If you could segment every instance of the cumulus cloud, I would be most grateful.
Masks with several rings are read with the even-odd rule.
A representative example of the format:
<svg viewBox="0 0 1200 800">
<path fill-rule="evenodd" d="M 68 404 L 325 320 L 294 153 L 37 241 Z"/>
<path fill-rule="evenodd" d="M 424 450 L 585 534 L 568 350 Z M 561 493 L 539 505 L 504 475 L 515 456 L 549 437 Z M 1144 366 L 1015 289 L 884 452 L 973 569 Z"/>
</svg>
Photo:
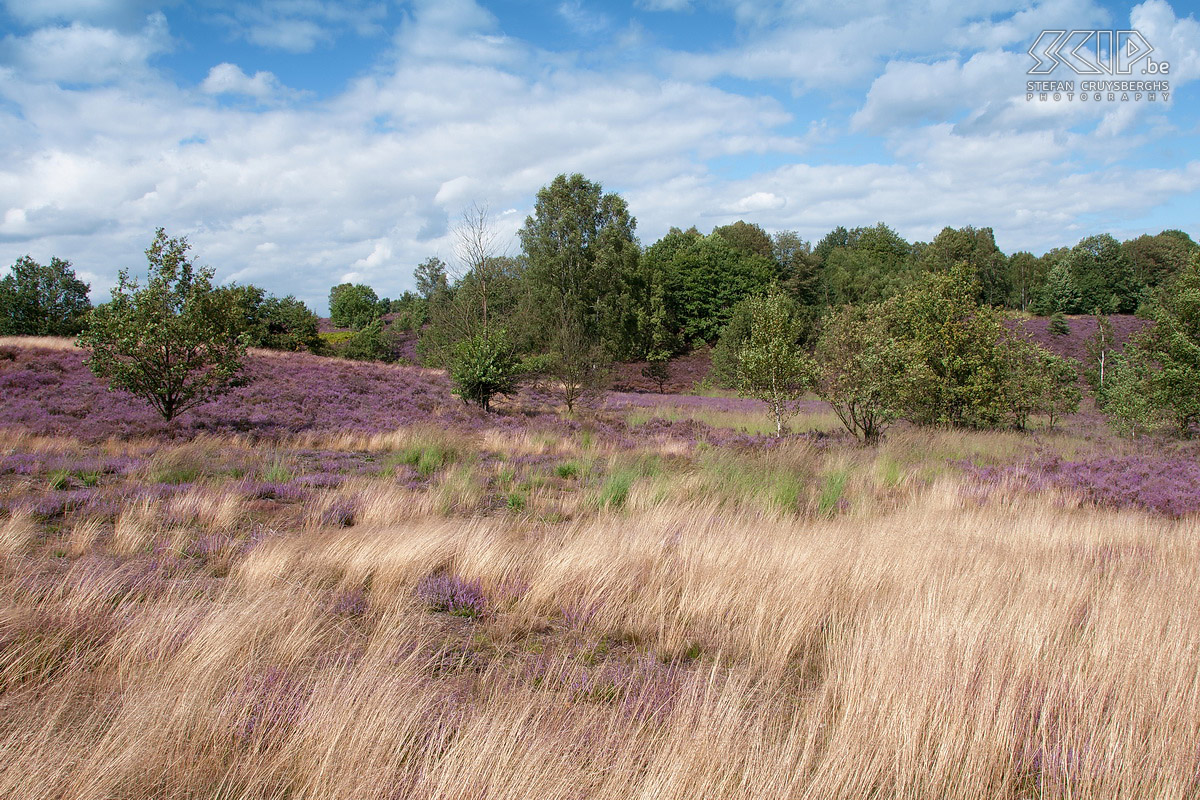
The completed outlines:
<svg viewBox="0 0 1200 800">
<path fill-rule="evenodd" d="M 67 26 L 51 26 L 38 29 L 23 37 L 8 36 L 1 45 L 5 60 L 31 80 L 92 84 L 108 82 L 141 75 L 152 57 L 168 50 L 172 46 L 165 16 L 156 12 L 146 19 L 143 28 L 135 33 L 124 33 L 110 28 L 96 27 L 76 21 Z"/>
<path fill-rule="evenodd" d="M 383 33 L 381 22 L 386 18 L 387 12 L 385 3 L 360 0 L 342 0 L 326 2 L 319 0 L 269 0 L 261 3 L 238 2 L 212 16 L 228 27 L 234 34 L 262 47 L 294 53 L 308 53 L 346 33 L 353 33 L 359 36 L 373 36 Z"/>
<path fill-rule="evenodd" d="M 226 62 L 212 67 L 207 76 L 200 86 L 203 92 L 214 95 L 227 94 L 250 96 L 262 102 L 293 94 L 290 90 L 283 86 L 272 72 L 258 71 L 251 77 L 234 64 Z"/>
</svg>

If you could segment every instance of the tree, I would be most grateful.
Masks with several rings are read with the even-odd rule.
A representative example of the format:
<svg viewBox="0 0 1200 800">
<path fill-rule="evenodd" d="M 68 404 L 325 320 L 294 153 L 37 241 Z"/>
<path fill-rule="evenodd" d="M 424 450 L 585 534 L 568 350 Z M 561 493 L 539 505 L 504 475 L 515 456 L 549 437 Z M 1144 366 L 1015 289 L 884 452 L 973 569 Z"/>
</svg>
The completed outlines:
<svg viewBox="0 0 1200 800">
<path fill-rule="evenodd" d="M 741 351 L 750 337 L 756 305 L 755 301 L 759 296 L 752 296 L 737 303 L 730 312 L 729 321 L 722 330 L 720 338 L 712 351 L 711 372 L 717 382 L 729 388 L 737 388 L 737 369 Z M 806 349 L 811 349 L 816 337 L 818 322 L 815 309 L 801 305 L 786 294 L 780 301 L 789 316 L 799 345 Z"/>
<path fill-rule="evenodd" d="M 1108 369 L 1116 352 L 1116 342 L 1112 324 L 1108 316 L 1101 314 L 1098 308 L 1092 313 L 1097 322 L 1097 331 L 1086 343 L 1087 360 L 1085 376 L 1098 401 L 1102 406 Z"/>
<path fill-rule="evenodd" d="M 93 310 L 77 343 L 90 352 L 86 364 L 99 377 L 108 381 L 110 390 L 121 389 L 143 398 L 168 421 L 225 391 L 242 366 L 246 341 L 230 293 L 212 287 L 213 269 L 194 267 L 187 255 L 190 246 L 185 237 L 169 238 L 161 227 L 146 254 L 150 267 L 144 288 L 122 270 L 111 301 Z"/>
<path fill-rule="evenodd" d="M 979 301 L 985 304 L 999 306 L 1004 304 L 1011 290 L 1007 260 L 996 245 L 992 229 L 967 226 L 960 229 L 945 227 L 921 253 L 921 265 L 925 270 L 947 272 L 956 264 L 965 263 L 970 265 L 980 289 Z"/>
<path fill-rule="evenodd" d="M 865 306 L 846 306 L 834 313 L 823 329 L 816 348 L 816 386 L 818 394 L 830 404 L 844 427 L 867 445 L 876 442 L 893 422 L 902 417 L 913 388 L 930 377 L 925 367 L 916 356 L 910 343 L 896 337 L 890 331 L 890 321 L 881 303 Z"/>
<path fill-rule="evenodd" d="M 810 243 L 801 238 L 797 232 L 790 230 L 782 230 L 772 236 L 772 254 L 782 273 L 781 286 L 792 298 L 803 305 L 815 305 L 819 299 L 820 263 L 812 248 Z"/>
<path fill-rule="evenodd" d="M 414 276 L 417 293 L 427 301 L 433 299 L 437 294 L 447 291 L 449 287 L 446 264 L 437 257 L 429 257 L 414 269 Z"/>
<path fill-rule="evenodd" d="M 523 371 L 504 329 L 494 329 L 489 335 L 478 333 L 456 344 L 450 366 L 450 376 L 455 386 L 454 392 L 466 402 L 477 403 L 486 412 L 491 411 L 491 400 L 498 395 L 510 395 L 516 393 Z"/>
<path fill-rule="evenodd" d="M 582 399 L 596 395 L 608 387 L 611 371 L 611 362 L 600 345 L 587 339 L 578 320 L 564 319 L 559 321 L 545 365 L 545 371 L 554 381 L 554 388 L 562 399 L 569 412 L 573 412 L 576 404 Z"/>
<path fill-rule="evenodd" d="M 1005 367 L 1003 390 L 1007 412 L 1014 426 L 1020 429 L 1026 428 L 1030 417 L 1035 414 L 1045 415 L 1051 429 L 1062 416 L 1078 411 L 1081 393 L 1078 383 L 1078 363 L 1052 353 L 1039 345 L 1005 329 L 1000 341 Z"/>
<path fill-rule="evenodd" d="M 655 384 L 660 394 L 665 393 L 665 387 L 670 378 L 669 364 L 670 358 L 664 351 L 658 351 L 651 354 L 646 365 L 641 370 L 641 375 Z"/>
<path fill-rule="evenodd" d="M 1075 283 L 1068 265 L 1063 260 L 1051 265 L 1031 308 L 1036 314 L 1049 315 L 1055 313 L 1078 313 L 1083 303 L 1082 294 Z"/>
<path fill-rule="evenodd" d="M 495 258 L 496 241 L 498 236 L 487 204 L 474 203 L 464 210 L 459 224 L 455 227 L 456 253 L 464 275 L 472 275 L 475 289 L 473 296 L 478 299 L 480 322 L 485 335 L 489 326 L 488 306 L 489 290 L 494 273 L 500 270 Z"/>
<path fill-rule="evenodd" d="M 1070 314 L 1086 313 L 1093 308 L 1099 307 L 1106 313 L 1129 313 L 1136 309 L 1141 288 L 1134 279 L 1132 262 L 1117 240 L 1109 234 L 1085 237 L 1070 251 L 1065 260 L 1065 264 L 1070 272 L 1071 281 L 1078 294 L 1078 300 L 1073 306 L 1053 309 Z"/>
<path fill-rule="evenodd" d="M 1008 281 L 1010 288 L 1010 293 L 1008 302 L 1010 306 L 1024 311 L 1028 310 L 1038 295 L 1044 282 L 1049 265 L 1046 259 L 1037 257 L 1025 251 L 1015 253 L 1009 257 L 1007 265 Z"/>
<path fill-rule="evenodd" d="M 82 328 L 84 318 L 91 307 L 88 297 L 89 285 L 77 279 L 69 261 L 53 257 L 48 265 L 43 266 L 27 255 L 17 259 L 10 269 L 10 274 L 0 280 L 0 334 L 9 335 L 67 336 L 79 333 Z"/>
<path fill-rule="evenodd" d="M 1158 301 L 1148 312 L 1154 324 L 1133 338 L 1115 364 L 1110 383 L 1105 392 L 1105 410 L 1113 416 L 1119 429 L 1130 432 L 1148 428 L 1159 421 L 1171 421 L 1182 437 L 1191 438 L 1200 419 L 1200 277 L 1200 254 L 1196 254 L 1185 269 L 1168 282 Z"/>
<path fill-rule="evenodd" d="M 686 342 L 713 342 L 719 337 L 731 317 L 732 309 L 745 298 L 766 292 L 780 276 L 780 270 L 774 259 L 736 249 L 718 233 L 705 237 L 693 229 L 686 231 L 673 230 L 647 250 L 644 258 L 664 274 L 665 298 L 669 314 L 677 321 Z"/>
<path fill-rule="evenodd" d="M 382 312 L 378 296 L 368 285 L 344 283 L 331 288 L 329 298 L 331 322 L 335 328 L 348 328 L 352 330 L 361 330 L 378 318 Z"/>
<path fill-rule="evenodd" d="M 749 338 L 739 351 L 736 375 L 739 394 L 765 401 L 775 423 L 777 437 L 782 435 L 784 421 L 796 413 L 798 402 L 812 384 L 814 371 L 813 361 L 799 344 L 803 332 L 789 312 L 788 298 L 778 292 L 772 292 L 769 296 L 753 298 L 748 303 L 751 321 Z"/>
<path fill-rule="evenodd" d="M 1070 327 L 1065 317 L 1061 311 L 1055 311 L 1051 316 L 1048 326 L 1048 333 L 1057 336 L 1065 336 L 1070 334 Z"/>
<path fill-rule="evenodd" d="M 527 280 L 538 317 L 542 319 L 571 319 L 578 322 L 589 342 L 609 344 L 613 337 L 612 332 L 625 328 L 623 317 L 632 312 L 628 283 L 636 272 L 640 252 L 635 234 L 636 222 L 623 198 L 614 193 L 605 193 L 601 185 L 576 174 L 569 176 L 562 174 L 538 192 L 533 215 L 527 217 L 519 235 L 528 264 Z"/>
<path fill-rule="evenodd" d="M 1130 262 L 1134 279 L 1137 284 L 1153 289 L 1165 283 L 1186 268 L 1192 254 L 1200 248 L 1187 233 L 1176 230 L 1162 232 L 1154 236 L 1144 235 L 1122 243 L 1121 247 Z"/>
<path fill-rule="evenodd" d="M 711 233 L 720 236 L 736 250 L 743 253 L 755 255 L 770 259 L 775 257 L 774 244 L 771 237 L 757 224 L 739 220 L 731 224 L 715 227 Z"/>
<path fill-rule="evenodd" d="M 926 371 L 928 377 L 910 394 L 906 416 L 920 423 L 984 428 L 997 426 L 1009 418 L 1005 385 L 1007 368 L 1003 346 L 1006 330 L 994 308 L 977 304 L 979 289 L 971 267 L 963 263 L 945 274 L 929 273 L 910 289 L 887 301 L 883 310 L 888 317 L 892 335 L 906 341 L 911 349 L 914 367 Z"/>
</svg>

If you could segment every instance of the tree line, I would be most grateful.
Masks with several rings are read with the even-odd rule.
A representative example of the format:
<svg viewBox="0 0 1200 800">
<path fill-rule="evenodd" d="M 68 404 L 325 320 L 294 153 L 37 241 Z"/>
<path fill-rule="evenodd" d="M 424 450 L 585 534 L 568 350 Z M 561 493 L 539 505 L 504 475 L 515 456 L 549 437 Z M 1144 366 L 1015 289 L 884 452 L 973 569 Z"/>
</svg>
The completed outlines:
<svg viewBox="0 0 1200 800">
<path fill-rule="evenodd" d="M 604 386 L 614 361 L 646 361 L 645 375 L 663 386 L 670 358 L 699 345 L 714 345 L 714 373 L 728 385 L 763 398 L 781 415 L 790 400 L 764 397 L 761 380 L 793 392 L 814 390 L 830 401 L 849 430 L 871 440 L 893 419 L 982 427 L 1024 424 L 1031 413 L 1059 416 L 1072 402 L 1066 367 L 999 322 L 1005 309 L 1045 314 L 1128 313 L 1139 309 L 1156 320 L 1155 333 L 1121 356 L 1110 352 L 1096 396 L 1108 407 L 1124 409 L 1127 430 L 1144 430 L 1160 417 L 1168 372 L 1177 385 L 1193 379 L 1162 361 L 1168 351 L 1183 359 L 1196 334 L 1184 301 L 1200 248 L 1182 231 L 1167 231 L 1122 242 L 1104 233 L 1042 255 L 1001 253 L 989 228 L 945 228 L 929 243 L 909 243 L 886 225 L 833 230 L 814 245 L 789 230 L 771 234 L 744 220 L 708 232 L 676 228 L 644 248 L 624 198 L 577 174 L 559 176 L 538 192 L 534 209 L 519 232 L 520 252 L 498 253 L 496 228 L 486 206 L 471 206 L 455 228 L 454 267 L 433 256 L 414 269 L 415 290 L 388 300 L 364 284 L 341 283 L 330 290 L 331 322 L 345 331 L 319 335 L 317 316 L 294 297 L 277 298 L 254 286 L 212 286 L 212 271 L 191 266 L 187 242 L 159 230 L 147 255 L 151 269 L 144 286 L 122 273 L 112 301 L 94 310 L 68 262 L 53 259 L 45 268 L 25 256 L 0 283 L 0 333 L 77 334 L 94 351 L 137 317 L 135 300 L 149 291 L 177 318 L 192 314 L 190 337 L 226 340 L 230 354 L 255 346 L 386 360 L 394 357 L 397 333 L 415 336 L 421 362 L 447 368 L 461 396 L 484 407 L 528 378 L 544 379 L 570 410 L 581 397 Z M 93 354 L 92 363 L 112 376 L 119 366 Z M 1016 385 L 1039 387 L 1016 397 Z M 1194 414 L 1178 425 L 1190 432 Z M 218 369 L 213 385 L 230 379 Z M 886 408 L 868 398 L 889 398 Z"/>
</svg>

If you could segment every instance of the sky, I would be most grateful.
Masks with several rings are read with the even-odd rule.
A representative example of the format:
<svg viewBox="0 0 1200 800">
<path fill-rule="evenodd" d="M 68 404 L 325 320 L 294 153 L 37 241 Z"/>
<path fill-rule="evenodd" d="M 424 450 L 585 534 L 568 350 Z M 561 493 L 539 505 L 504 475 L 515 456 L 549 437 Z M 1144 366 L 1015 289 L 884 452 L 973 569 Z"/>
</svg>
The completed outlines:
<svg viewBox="0 0 1200 800">
<path fill-rule="evenodd" d="M 1001 250 L 1043 252 L 1106 231 L 1122 239 L 1175 227 L 1200 236 L 1200 24 L 1183 0 L 1151 0 L 1135 5 L 1077 0 L 954 0 L 831 2 L 827 0 L 564 0 L 346 0 L 208 0 L 0 0 L 0 266 L 27 254 L 44 264 L 52 255 L 69 260 L 100 302 L 122 268 L 145 274 L 145 251 L 158 227 L 190 240 L 196 262 L 213 267 L 219 282 L 252 283 L 280 296 L 293 294 L 324 314 L 331 285 L 359 281 L 392 298 L 413 287 L 412 267 L 432 255 L 454 264 L 454 227 L 473 203 L 492 212 L 501 252 L 519 253 L 516 236 L 542 187 L 560 173 L 580 173 L 625 197 L 647 246 L 674 226 L 704 230 L 740 219 L 816 241 L 834 227 L 886 223 L 911 241 L 930 241 L 944 226 L 991 226 Z M 1087 31 L 1131 31 L 1153 49 L 1124 75 L 1080 75 L 1111 56 Z M 1106 95 L 1081 97 L 1084 80 L 1168 81 L 1169 92 Z M 1029 80 L 1071 81 L 1071 97 L 1028 97 Z M 1043 30 L 1083 31 L 1055 48 L 1056 33 L 1029 52 Z M 1132 59 L 1143 49 L 1121 38 L 1116 46 Z"/>
</svg>

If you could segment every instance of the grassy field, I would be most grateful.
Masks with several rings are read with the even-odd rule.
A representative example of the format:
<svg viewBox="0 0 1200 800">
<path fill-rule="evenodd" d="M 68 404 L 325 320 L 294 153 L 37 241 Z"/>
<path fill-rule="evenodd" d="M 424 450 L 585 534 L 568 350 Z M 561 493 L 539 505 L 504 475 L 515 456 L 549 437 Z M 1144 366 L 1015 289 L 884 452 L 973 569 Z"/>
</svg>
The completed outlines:
<svg viewBox="0 0 1200 800">
<path fill-rule="evenodd" d="M 876 448 L 859 448 L 836 436 L 724 440 L 712 426 L 756 428 L 753 409 L 655 412 L 629 404 L 581 421 L 531 415 L 519 402 L 493 420 L 447 409 L 448 424 L 409 422 L 387 431 L 364 411 L 360 428 L 343 429 L 295 399 L 289 430 L 110 431 L 81 416 L 79 432 L 9 421 L 0 434 L 0 798 L 1196 798 L 1200 789 L 1200 526 L 1187 498 L 1200 492 L 1194 448 L 1119 442 L 1077 420 L 1065 434 L 971 433 L 898 429 Z M 59 373 L 27 348 L 0 371 L 0 380 Z M 349 364 L 345 375 L 388 393 L 406 373 L 385 368 L 377 377 Z M 423 372 L 412 377 L 430 394 L 442 385 Z"/>
</svg>

